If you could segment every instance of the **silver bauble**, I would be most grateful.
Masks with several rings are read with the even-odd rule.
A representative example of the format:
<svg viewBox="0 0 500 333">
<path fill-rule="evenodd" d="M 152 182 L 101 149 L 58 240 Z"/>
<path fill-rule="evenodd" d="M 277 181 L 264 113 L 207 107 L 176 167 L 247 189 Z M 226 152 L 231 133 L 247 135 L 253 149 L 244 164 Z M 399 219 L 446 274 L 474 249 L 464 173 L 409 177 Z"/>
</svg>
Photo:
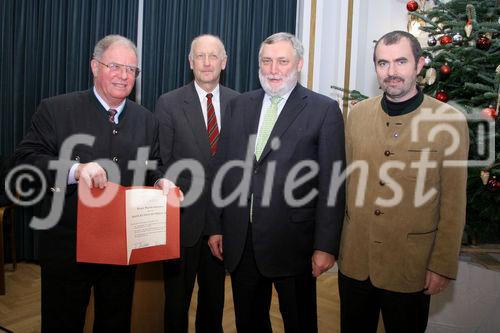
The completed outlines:
<svg viewBox="0 0 500 333">
<path fill-rule="evenodd" d="M 453 44 L 457 45 L 462 43 L 463 41 L 463 36 L 461 34 L 457 33 L 452 37 L 453 41 Z"/>
<path fill-rule="evenodd" d="M 435 37 L 434 36 L 430 36 L 427 41 L 428 46 L 432 47 L 436 45 L 437 43 L 437 41 Z"/>
</svg>

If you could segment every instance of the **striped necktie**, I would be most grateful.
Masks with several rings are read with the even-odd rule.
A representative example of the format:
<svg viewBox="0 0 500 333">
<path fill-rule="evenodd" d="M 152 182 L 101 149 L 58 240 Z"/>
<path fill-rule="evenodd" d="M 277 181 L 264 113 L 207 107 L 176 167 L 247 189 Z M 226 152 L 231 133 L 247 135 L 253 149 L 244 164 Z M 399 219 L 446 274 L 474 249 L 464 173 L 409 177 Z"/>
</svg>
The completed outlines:
<svg viewBox="0 0 500 333">
<path fill-rule="evenodd" d="M 217 149 L 217 145 L 219 138 L 219 131 L 217 123 L 217 120 L 214 107 L 212 103 L 212 93 L 209 93 L 206 95 L 207 99 L 207 125 L 208 137 L 210 148 L 212 155 L 216 154 Z"/>
<path fill-rule="evenodd" d="M 113 123 L 114 125 L 115 123 L 115 122 L 114 118 L 117 112 L 117 110 L 115 109 L 109 109 L 108 112 L 108 118 L 109 122 Z"/>
</svg>

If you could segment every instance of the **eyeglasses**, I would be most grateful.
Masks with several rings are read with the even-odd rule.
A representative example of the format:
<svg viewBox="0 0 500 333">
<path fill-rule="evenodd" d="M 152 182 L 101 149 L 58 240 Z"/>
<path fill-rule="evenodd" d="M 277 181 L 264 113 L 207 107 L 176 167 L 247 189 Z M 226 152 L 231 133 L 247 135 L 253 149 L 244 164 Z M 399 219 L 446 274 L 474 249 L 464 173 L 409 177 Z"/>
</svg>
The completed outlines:
<svg viewBox="0 0 500 333">
<path fill-rule="evenodd" d="M 106 64 L 94 58 L 98 63 L 106 67 L 113 73 L 121 73 L 124 68 L 125 70 L 128 75 L 133 75 L 136 79 L 140 73 L 140 69 L 134 66 L 125 65 L 116 63 L 112 63 Z"/>
</svg>

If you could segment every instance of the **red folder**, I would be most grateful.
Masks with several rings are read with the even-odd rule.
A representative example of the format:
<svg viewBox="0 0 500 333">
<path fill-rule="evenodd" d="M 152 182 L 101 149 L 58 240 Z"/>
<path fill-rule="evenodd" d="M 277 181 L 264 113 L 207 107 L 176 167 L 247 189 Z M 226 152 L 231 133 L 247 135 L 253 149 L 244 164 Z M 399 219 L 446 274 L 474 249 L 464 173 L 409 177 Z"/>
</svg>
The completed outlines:
<svg viewBox="0 0 500 333">
<path fill-rule="evenodd" d="M 127 257 L 126 212 L 125 190 L 136 188 L 153 188 L 151 187 L 124 187 L 114 183 L 108 182 L 105 190 L 96 188 L 89 189 L 92 197 L 97 198 L 102 195 L 104 191 L 116 192 L 105 205 L 98 207 L 89 207 L 80 200 L 81 187 L 86 185 L 80 183 L 77 217 L 77 261 L 80 262 L 121 265 L 128 265 L 176 258 L 180 258 L 179 225 L 179 189 L 175 188 L 169 192 L 167 200 L 167 224 L 166 231 L 167 237 L 165 245 L 154 246 L 132 250 L 129 263 Z"/>
</svg>

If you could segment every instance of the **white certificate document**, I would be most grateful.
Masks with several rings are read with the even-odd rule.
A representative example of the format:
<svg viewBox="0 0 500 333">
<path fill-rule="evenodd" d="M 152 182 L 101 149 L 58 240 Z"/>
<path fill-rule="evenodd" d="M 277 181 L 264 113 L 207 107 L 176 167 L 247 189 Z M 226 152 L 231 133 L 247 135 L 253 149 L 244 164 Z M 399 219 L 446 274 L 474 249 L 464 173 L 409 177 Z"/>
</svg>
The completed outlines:
<svg viewBox="0 0 500 333">
<path fill-rule="evenodd" d="M 154 189 L 128 189 L 126 192 L 126 224 L 127 246 L 127 260 L 129 263 L 132 250 L 161 245 L 166 245 L 166 235 L 167 217 L 166 213 L 167 199 L 162 190 Z"/>
</svg>

